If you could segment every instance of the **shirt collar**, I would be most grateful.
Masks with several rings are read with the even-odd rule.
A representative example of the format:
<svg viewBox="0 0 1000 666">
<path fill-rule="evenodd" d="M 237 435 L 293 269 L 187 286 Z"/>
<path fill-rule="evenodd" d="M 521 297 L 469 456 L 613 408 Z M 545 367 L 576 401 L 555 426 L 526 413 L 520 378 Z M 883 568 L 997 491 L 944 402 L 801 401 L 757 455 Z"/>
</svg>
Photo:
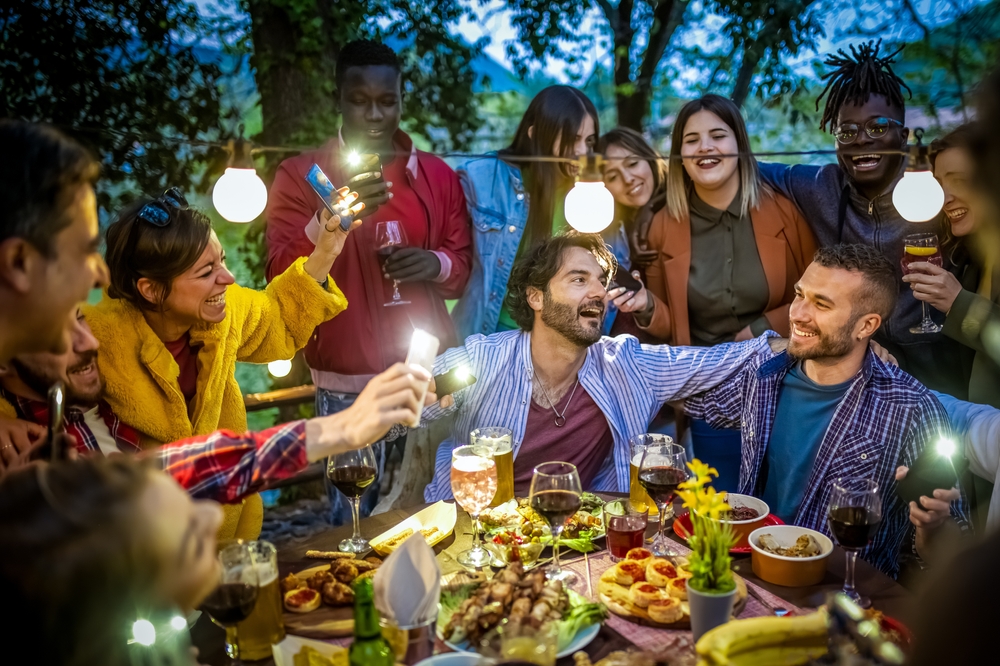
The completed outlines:
<svg viewBox="0 0 1000 666">
<path fill-rule="evenodd" d="M 758 377 L 762 379 L 774 376 L 783 377 L 798 361 L 789 354 L 787 350 L 775 355 L 760 366 L 757 371 Z M 884 376 L 888 376 L 883 363 L 869 347 L 866 351 L 861 369 L 849 382 L 854 382 L 860 375 L 866 383 L 873 374 L 877 373 Z"/>
<path fill-rule="evenodd" d="M 737 219 L 742 218 L 742 193 L 741 188 L 737 191 L 736 195 L 726 210 L 720 210 L 713 207 L 703 201 L 697 194 L 692 186 L 690 193 L 690 204 L 691 212 L 713 223 L 718 223 L 726 213 Z"/>
<path fill-rule="evenodd" d="M 409 136 L 401 130 L 397 130 L 393 137 L 393 144 L 403 149 L 409 151 L 409 157 L 407 161 L 406 168 L 411 178 L 416 180 L 418 176 L 418 154 L 415 144 Z M 343 150 L 346 145 L 343 139 L 342 128 L 338 132 L 338 149 Z"/>
</svg>

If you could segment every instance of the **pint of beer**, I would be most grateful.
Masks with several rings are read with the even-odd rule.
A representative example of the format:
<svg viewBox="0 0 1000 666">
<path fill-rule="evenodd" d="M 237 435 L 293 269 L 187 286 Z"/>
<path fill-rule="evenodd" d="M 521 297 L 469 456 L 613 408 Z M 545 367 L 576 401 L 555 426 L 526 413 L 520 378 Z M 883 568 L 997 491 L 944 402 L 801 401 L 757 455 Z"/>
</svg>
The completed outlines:
<svg viewBox="0 0 1000 666">
<path fill-rule="evenodd" d="M 280 591 L 276 548 L 271 543 L 264 541 L 255 541 L 247 543 L 253 554 L 258 576 L 259 591 L 256 606 L 248 618 L 237 625 L 239 654 L 242 659 L 254 661 L 269 658 L 272 654 L 271 645 L 284 640 L 285 632 L 282 617 L 282 600 Z"/>
<path fill-rule="evenodd" d="M 494 453 L 493 457 L 497 471 L 497 490 L 490 506 L 495 507 L 514 498 L 514 492 L 513 485 L 514 481 L 513 466 L 512 433 L 510 429 L 499 427 L 488 427 L 475 430 L 470 433 L 470 444 L 490 447 Z"/>
<path fill-rule="evenodd" d="M 637 511 L 649 510 L 651 520 L 653 516 L 658 516 L 657 507 L 637 479 L 643 455 L 647 446 L 654 445 L 670 444 L 674 442 L 670 436 L 656 433 L 648 433 L 634 436 L 629 440 L 630 452 L 630 478 L 629 497 L 631 506 Z"/>
</svg>

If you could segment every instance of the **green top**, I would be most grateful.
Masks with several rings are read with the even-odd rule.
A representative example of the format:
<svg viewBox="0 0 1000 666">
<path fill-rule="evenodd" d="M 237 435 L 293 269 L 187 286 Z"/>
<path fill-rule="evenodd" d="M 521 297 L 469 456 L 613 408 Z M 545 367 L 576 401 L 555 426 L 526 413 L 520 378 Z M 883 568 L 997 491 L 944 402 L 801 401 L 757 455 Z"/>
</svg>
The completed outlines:
<svg viewBox="0 0 1000 666">
<path fill-rule="evenodd" d="M 552 234 L 554 236 L 569 229 L 569 226 L 565 219 L 565 191 L 557 191 L 554 203 Z M 503 304 L 499 316 L 496 332 L 519 329 L 519 327 L 512 318 L 507 306 L 505 292 Z M 526 251 L 525 242 L 526 233 L 522 233 L 514 264 L 518 262 Z M 527 178 L 525 184 L 527 188 Z"/>
</svg>

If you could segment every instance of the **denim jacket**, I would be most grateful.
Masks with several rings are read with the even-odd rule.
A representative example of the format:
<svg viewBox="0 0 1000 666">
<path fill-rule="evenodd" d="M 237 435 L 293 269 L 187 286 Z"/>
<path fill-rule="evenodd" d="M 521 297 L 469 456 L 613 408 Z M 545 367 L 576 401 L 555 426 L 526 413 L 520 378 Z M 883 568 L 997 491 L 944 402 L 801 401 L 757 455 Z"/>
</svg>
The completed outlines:
<svg viewBox="0 0 1000 666">
<path fill-rule="evenodd" d="M 498 158 L 494 155 L 470 159 L 456 169 L 465 193 L 473 229 L 474 251 L 472 273 L 464 294 L 452 312 L 460 342 L 472 334 L 490 335 L 496 330 L 511 271 L 528 219 L 528 198 L 519 169 Z M 602 233 L 619 263 L 626 267 L 630 266 L 628 244 L 624 229 L 619 221 Z M 605 332 L 609 331 L 615 312 L 609 311 L 605 321 Z"/>
</svg>

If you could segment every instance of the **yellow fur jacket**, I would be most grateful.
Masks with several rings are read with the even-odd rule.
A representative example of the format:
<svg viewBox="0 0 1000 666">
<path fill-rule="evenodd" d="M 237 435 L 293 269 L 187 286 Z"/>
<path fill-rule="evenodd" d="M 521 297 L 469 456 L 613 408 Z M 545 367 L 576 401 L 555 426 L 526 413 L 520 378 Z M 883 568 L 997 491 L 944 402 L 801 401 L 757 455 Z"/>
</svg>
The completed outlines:
<svg viewBox="0 0 1000 666">
<path fill-rule="evenodd" d="M 189 331 L 192 346 L 202 345 L 197 357 L 199 372 L 191 418 L 178 384 L 179 368 L 169 351 L 148 325 L 139 309 L 124 301 L 105 297 L 95 306 L 84 307 L 85 317 L 100 345 L 98 366 L 106 386 L 105 399 L 120 419 L 139 431 L 144 448 L 223 429 L 241 433 L 248 429 L 243 396 L 235 377 L 236 362 L 260 363 L 288 359 L 306 345 L 315 327 L 342 312 L 347 306 L 346 298 L 331 279 L 326 290 L 304 271 L 305 258 L 300 258 L 261 292 L 230 284 L 226 291 L 226 315 L 222 323 L 198 325 Z M 262 503 L 258 494 L 244 499 L 243 510 L 238 505 L 226 506 L 225 521 L 219 533 L 220 539 L 233 538 L 256 539 L 262 525 Z"/>
</svg>

